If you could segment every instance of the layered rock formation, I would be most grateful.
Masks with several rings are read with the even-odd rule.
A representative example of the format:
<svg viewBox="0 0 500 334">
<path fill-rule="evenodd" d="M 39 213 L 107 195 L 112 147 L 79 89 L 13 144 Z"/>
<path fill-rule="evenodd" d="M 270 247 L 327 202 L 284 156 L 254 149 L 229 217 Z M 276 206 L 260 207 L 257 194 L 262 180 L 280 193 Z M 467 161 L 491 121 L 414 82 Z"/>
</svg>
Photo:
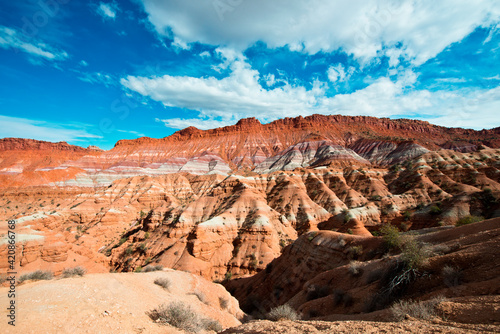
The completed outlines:
<svg viewBox="0 0 500 334">
<path fill-rule="evenodd" d="M 332 164 L 347 165 L 351 162 L 384 166 L 416 157 L 430 150 L 448 148 L 463 152 L 473 151 L 482 145 L 494 148 L 500 146 L 499 129 L 477 131 L 458 128 L 446 128 L 433 125 L 423 121 L 379 119 L 371 117 L 330 116 L 315 115 L 306 117 L 287 118 L 266 124 L 262 124 L 254 118 L 240 120 L 236 125 L 205 131 L 190 127 L 163 139 L 143 138 L 119 141 L 111 151 L 101 151 L 91 148 L 85 149 L 61 143 L 46 143 L 37 141 L 9 138 L 0 140 L 0 187 L 37 185 L 74 186 L 96 187 L 108 185 L 117 179 L 139 175 L 161 175 L 166 173 L 187 172 L 197 174 L 217 173 L 226 175 L 232 171 L 236 173 L 251 170 L 261 173 L 279 170 L 291 170 L 296 167 Z"/>
<path fill-rule="evenodd" d="M 265 268 L 267 264 L 280 255 L 284 247 L 307 231 L 326 230 L 367 237 L 384 223 L 393 223 L 403 230 L 453 224 L 468 215 L 490 217 L 498 215 L 500 186 L 500 151 L 492 149 L 484 149 L 478 152 L 462 153 L 446 150 L 430 152 L 389 168 L 375 168 L 364 163 L 342 167 L 337 164 L 261 174 L 224 176 L 219 174 L 199 175 L 181 173 L 123 178 L 104 188 L 56 189 L 45 187 L 4 191 L 0 206 L 4 234 L 7 219 L 18 218 L 18 234 L 23 238 L 19 243 L 21 272 L 44 266 L 59 273 L 72 263 L 82 264 L 98 272 L 110 270 L 132 271 L 151 262 L 201 275 L 214 280 L 253 274 Z M 0 254 L 6 254 L 7 248 L 5 244 L 0 246 Z"/>
</svg>

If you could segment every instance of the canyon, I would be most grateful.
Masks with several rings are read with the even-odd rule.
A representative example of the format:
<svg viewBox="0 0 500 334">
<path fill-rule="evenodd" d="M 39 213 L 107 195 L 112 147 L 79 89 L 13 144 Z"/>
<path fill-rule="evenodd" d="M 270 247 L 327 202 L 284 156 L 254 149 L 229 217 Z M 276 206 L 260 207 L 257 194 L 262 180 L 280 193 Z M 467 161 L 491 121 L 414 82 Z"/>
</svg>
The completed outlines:
<svg viewBox="0 0 500 334">
<path fill-rule="evenodd" d="M 239 307 L 248 315 L 258 317 L 278 305 L 289 304 L 306 318 L 328 320 L 358 319 L 360 314 L 379 314 L 395 300 L 377 300 L 377 294 L 383 287 L 383 277 L 369 278 L 372 272 L 388 272 L 400 260 L 402 249 L 384 250 L 383 227 L 391 225 L 433 251 L 423 269 L 431 278 L 419 278 L 404 292 L 406 297 L 426 300 L 442 294 L 450 299 L 446 316 L 456 322 L 463 322 L 467 302 L 478 310 L 484 304 L 478 296 L 484 296 L 493 305 L 498 305 L 499 284 L 496 254 L 500 224 L 500 128 L 479 131 L 435 126 L 423 121 L 382 119 L 362 117 L 312 115 L 307 117 L 288 118 L 264 124 L 253 118 L 240 120 L 236 125 L 205 131 L 190 127 L 162 139 L 146 138 L 119 141 L 111 150 L 15 138 L 0 139 L 0 258 L 7 258 L 7 220 L 16 220 L 16 266 L 20 274 L 42 269 L 61 275 L 65 269 L 81 265 L 91 274 L 137 272 L 153 265 L 190 273 L 221 284 L 239 301 Z M 441 270 L 448 263 L 461 271 L 461 285 L 449 287 L 443 281 Z M 498 313 L 480 318 L 480 323 L 498 325 Z M 359 276 L 351 273 L 352 261 L 358 261 Z M 7 273 L 7 261 L 0 262 L 0 274 Z M 232 317 L 241 316 L 235 307 Z"/>
</svg>

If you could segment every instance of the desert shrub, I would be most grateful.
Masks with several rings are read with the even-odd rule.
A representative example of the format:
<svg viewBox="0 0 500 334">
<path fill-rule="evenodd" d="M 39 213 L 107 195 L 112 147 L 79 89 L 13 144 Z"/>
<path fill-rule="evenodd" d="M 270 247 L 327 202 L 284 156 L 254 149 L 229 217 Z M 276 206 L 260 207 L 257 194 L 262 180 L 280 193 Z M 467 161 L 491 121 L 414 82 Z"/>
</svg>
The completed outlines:
<svg viewBox="0 0 500 334">
<path fill-rule="evenodd" d="M 422 266 L 429 256 L 430 252 L 429 248 L 424 245 L 419 244 L 414 238 L 407 239 L 402 248 L 401 259 L 408 269 L 417 269 Z"/>
<path fill-rule="evenodd" d="M 451 287 L 457 286 L 460 285 L 463 277 L 463 275 L 462 271 L 458 268 L 447 265 L 443 267 L 442 271 L 443 281 L 446 286 Z"/>
<path fill-rule="evenodd" d="M 219 297 L 219 304 L 221 308 L 222 309 L 224 310 L 228 308 L 229 304 L 229 300 L 228 299 L 223 297 Z"/>
<path fill-rule="evenodd" d="M 4 283 L 5 281 L 6 283 L 7 277 L 6 275 L 0 275 L 0 285 Z"/>
<path fill-rule="evenodd" d="M 170 280 L 166 278 L 157 278 L 154 280 L 154 284 L 156 284 L 167 290 L 168 290 L 171 284 Z"/>
<path fill-rule="evenodd" d="M 230 272 L 226 272 L 225 276 L 225 280 L 230 280 L 232 277 L 232 273 Z"/>
<path fill-rule="evenodd" d="M 363 264 L 359 261 L 350 261 L 348 269 L 350 274 L 355 277 L 360 276 L 363 272 L 363 268 L 362 270 Z"/>
<path fill-rule="evenodd" d="M 144 267 L 142 271 L 142 272 L 146 272 L 159 271 L 163 270 L 163 266 L 161 265 L 149 265 L 145 267 Z"/>
<path fill-rule="evenodd" d="M 466 225 L 478 222 L 484 220 L 484 217 L 468 215 L 458 220 L 455 226 L 459 227 L 460 226 Z"/>
<path fill-rule="evenodd" d="M 361 255 L 363 251 L 363 247 L 360 245 L 356 245 L 358 246 L 350 246 L 347 250 L 347 255 L 349 259 L 356 259 Z"/>
<path fill-rule="evenodd" d="M 307 293 L 306 298 L 308 301 L 313 300 L 327 296 L 330 294 L 330 287 L 326 286 L 312 286 L 309 292 Z"/>
<path fill-rule="evenodd" d="M 186 331 L 195 333 L 204 330 L 213 330 L 218 331 L 222 330 L 222 326 L 216 320 L 203 318 L 189 306 L 181 302 L 173 302 L 167 305 L 164 304 L 146 313 L 153 321 L 161 323 L 167 323 L 175 327 Z"/>
<path fill-rule="evenodd" d="M 126 248 L 125 253 L 127 255 L 129 255 L 133 253 L 133 248 L 130 246 Z"/>
<path fill-rule="evenodd" d="M 77 267 L 71 268 L 67 268 L 63 270 L 62 275 L 65 278 L 77 276 L 84 276 L 86 272 L 87 271 L 83 268 L 79 266 Z"/>
<path fill-rule="evenodd" d="M 412 216 L 411 212 L 407 211 L 406 210 L 403 214 L 403 218 L 405 221 L 409 221 L 410 220 Z"/>
<path fill-rule="evenodd" d="M 219 321 L 213 319 L 205 318 L 201 318 L 200 320 L 200 324 L 201 328 L 206 330 L 211 331 L 219 332 L 223 330 L 223 328 Z"/>
<path fill-rule="evenodd" d="M 401 301 L 397 302 L 391 306 L 391 312 L 393 316 L 396 321 L 400 321 L 404 319 L 408 315 L 414 318 L 425 320 L 428 320 L 435 316 L 436 316 L 436 306 L 447 299 L 441 297 L 437 297 L 427 301 L 415 301 L 411 300 L 407 301 Z"/>
<path fill-rule="evenodd" d="M 438 207 L 440 206 L 434 205 L 432 206 L 431 206 L 429 211 L 431 215 L 438 215 L 443 211 Z"/>
<path fill-rule="evenodd" d="M 292 307 L 287 304 L 286 304 L 279 306 L 272 309 L 267 313 L 266 318 L 272 321 L 289 320 L 295 321 L 296 320 L 300 320 L 300 316 L 299 315 Z"/>
<path fill-rule="evenodd" d="M 49 271 L 38 270 L 33 272 L 21 275 L 18 281 L 21 283 L 27 280 L 50 280 L 54 277 L 53 272 Z"/>
<path fill-rule="evenodd" d="M 380 233 L 382 236 L 385 248 L 390 250 L 399 247 L 401 244 L 401 238 L 399 232 L 399 231 L 396 226 L 390 225 L 385 225 L 380 229 Z"/>
<path fill-rule="evenodd" d="M 143 271 L 143 268 L 141 266 L 137 267 L 134 271 L 134 272 L 139 273 Z"/>
<path fill-rule="evenodd" d="M 199 290 L 195 290 L 193 293 L 201 302 L 207 305 L 209 304 L 209 301 L 206 296 L 203 292 Z"/>
</svg>

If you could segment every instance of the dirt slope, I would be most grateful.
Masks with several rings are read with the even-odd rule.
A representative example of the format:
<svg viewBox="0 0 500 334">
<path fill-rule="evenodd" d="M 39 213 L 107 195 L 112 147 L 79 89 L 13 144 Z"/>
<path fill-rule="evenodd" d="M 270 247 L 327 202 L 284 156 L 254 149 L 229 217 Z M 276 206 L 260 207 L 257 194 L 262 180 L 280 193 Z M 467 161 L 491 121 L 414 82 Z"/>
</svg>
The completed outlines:
<svg viewBox="0 0 500 334">
<path fill-rule="evenodd" d="M 161 325 L 153 322 L 145 313 L 161 304 L 176 301 L 181 301 L 193 307 L 200 315 L 219 321 L 224 328 L 240 324 L 239 319 L 242 315 L 237 302 L 222 286 L 190 274 L 171 270 L 155 272 L 141 273 L 92 274 L 83 277 L 60 279 L 48 281 L 27 282 L 17 287 L 17 316 L 15 329 L 6 324 L 7 309 L 3 306 L 7 304 L 7 288 L 0 288 L 0 303 L 2 307 L 0 327 L 3 333 L 148 333 L 183 333 L 168 325 Z M 153 282 L 158 277 L 170 279 L 171 285 L 167 291 Z M 222 309 L 218 297 L 227 300 L 227 307 Z M 204 302 L 200 301 L 194 292 L 203 294 Z"/>
</svg>

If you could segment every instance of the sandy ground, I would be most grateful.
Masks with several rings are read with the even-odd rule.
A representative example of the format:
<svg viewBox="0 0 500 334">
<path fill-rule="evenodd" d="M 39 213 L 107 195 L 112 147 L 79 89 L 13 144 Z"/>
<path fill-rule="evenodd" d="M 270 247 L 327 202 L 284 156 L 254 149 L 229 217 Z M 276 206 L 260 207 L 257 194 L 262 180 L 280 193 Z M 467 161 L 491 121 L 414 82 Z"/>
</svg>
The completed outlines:
<svg viewBox="0 0 500 334">
<path fill-rule="evenodd" d="M 230 312 L 237 313 L 239 308 L 236 300 L 230 296 L 222 286 L 188 273 L 164 269 L 162 272 L 136 273 L 92 274 L 82 277 L 24 283 L 17 287 L 17 315 L 15 328 L 7 324 L 7 313 L 6 306 L 8 305 L 7 288 L 0 288 L 0 332 L 7 333 L 183 333 L 172 327 L 154 323 L 145 313 L 161 304 L 176 300 L 186 302 L 205 316 L 217 319 L 226 327 L 241 324 Z M 172 283 L 168 291 L 153 283 L 156 277 L 167 277 Z M 230 299 L 228 310 L 220 310 L 219 296 Z M 203 303 L 192 292 L 196 290 L 203 291 L 207 298 L 207 302 Z"/>
</svg>

